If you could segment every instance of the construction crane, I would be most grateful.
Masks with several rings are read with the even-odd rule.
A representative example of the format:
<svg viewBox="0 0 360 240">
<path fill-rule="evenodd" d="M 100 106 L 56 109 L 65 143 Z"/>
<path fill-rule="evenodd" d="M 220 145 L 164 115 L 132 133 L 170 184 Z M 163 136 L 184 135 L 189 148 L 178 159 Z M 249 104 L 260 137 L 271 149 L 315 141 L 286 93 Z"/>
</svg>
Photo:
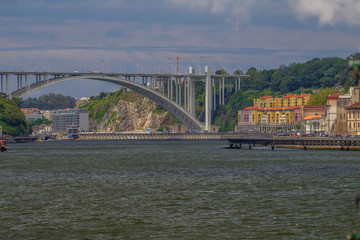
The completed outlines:
<svg viewBox="0 0 360 240">
<path fill-rule="evenodd" d="M 181 57 L 177 56 L 176 58 L 168 58 L 168 60 L 174 60 L 176 59 L 177 68 L 176 69 L 176 73 L 179 74 L 179 60 L 188 59 L 193 59 L 208 58 L 204 56 L 192 57 Z"/>
</svg>

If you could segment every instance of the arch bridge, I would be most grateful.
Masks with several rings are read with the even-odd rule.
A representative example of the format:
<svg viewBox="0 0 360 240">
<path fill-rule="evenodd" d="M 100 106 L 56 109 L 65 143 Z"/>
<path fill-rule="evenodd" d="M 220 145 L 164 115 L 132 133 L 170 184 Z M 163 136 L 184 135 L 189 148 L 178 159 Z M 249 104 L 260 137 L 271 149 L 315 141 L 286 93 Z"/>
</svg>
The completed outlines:
<svg viewBox="0 0 360 240">
<path fill-rule="evenodd" d="M 70 80 L 84 79 L 108 82 L 122 86 L 138 92 L 152 100 L 163 107 L 170 112 L 187 126 L 191 130 L 200 130 L 211 131 L 211 111 L 215 109 L 219 105 L 224 104 L 225 92 L 230 93 L 240 90 L 240 80 L 247 75 L 212 75 L 209 67 L 207 65 L 205 74 L 195 74 L 192 67 L 189 68 L 189 74 L 169 74 L 165 73 L 153 74 L 138 73 L 134 74 L 128 73 L 104 73 L 96 71 L 84 72 L 36 72 L 0 71 L 1 93 L 8 98 L 21 98 L 44 87 Z M 205 82 L 206 95 L 205 98 L 205 123 L 200 122 L 195 116 L 195 82 Z M 14 84 L 16 90 L 12 91 Z"/>
</svg>

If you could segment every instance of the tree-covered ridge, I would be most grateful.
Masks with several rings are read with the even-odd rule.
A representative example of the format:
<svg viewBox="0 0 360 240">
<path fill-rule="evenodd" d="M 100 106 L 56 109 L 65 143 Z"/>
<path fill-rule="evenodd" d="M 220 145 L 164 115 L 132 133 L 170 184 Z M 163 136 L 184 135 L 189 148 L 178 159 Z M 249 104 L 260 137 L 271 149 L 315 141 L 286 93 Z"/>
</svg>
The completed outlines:
<svg viewBox="0 0 360 240">
<path fill-rule="evenodd" d="M 65 96 L 61 94 L 49 93 L 50 94 L 40 96 L 37 100 L 37 98 L 29 98 L 25 100 L 19 100 L 22 108 L 37 108 L 41 110 L 55 110 L 69 108 L 74 108 L 76 105 L 76 99 L 70 96 Z"/>
<path fill-rule="evenodd" d="M 29 124 L 26 120 L 24 115 L 21 111 L 19 107 L 14 101 L 10 100 L 0 97 L 0 124 L 2 127 L 3 134 L 9 134 L 7 135 L 17 136 L 25 134 L 30 134 L 31 132 L 31 124 Z"/>
<path fill-rule="evenodd" d="M 319 59 L 318 57 L 304 63 L 295 63 L 288 66 L 283 65 L 276 69 L 265 70 L 259 71 L 253 67 L 248 70 L 246 74 L 251 76 L 248 78 L 243 80 L 242 87 L 245 90 L 249 89 L 262 90 L 270 88 L 272 92 L 280 92 L 284 94 L 290 92 L 297 90 L 301 88 L 305 89 L 312 88 L 319 89 L 317 88 L 336 87 L 334 86 L 343 87 L 348 87 L 356 83 L 356 81 L 348 67 L 348 60 L 358 58 L 360 54 L 354 54 L 349 57 L 350 58 L 344 59 L 336 57 Z"/>
</svg>

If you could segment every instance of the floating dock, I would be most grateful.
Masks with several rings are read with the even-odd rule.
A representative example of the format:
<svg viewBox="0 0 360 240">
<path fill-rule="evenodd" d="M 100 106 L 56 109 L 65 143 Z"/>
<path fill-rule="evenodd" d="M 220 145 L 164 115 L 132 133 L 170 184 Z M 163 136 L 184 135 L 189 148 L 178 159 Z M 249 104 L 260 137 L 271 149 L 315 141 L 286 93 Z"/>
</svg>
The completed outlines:
<svg viewBox="0 0 360 240">
<path fill-rule="evenodd" d="M 246 148 L 251 149 L 255 146 L 269 146 L 273 150 L 277 147 L 288 148 L 305 149 L 303 150 L 312 149 L 324 149 L 351 150 L 360 150 L 360 139 L 329 138 L 313 137 L 269 137 L 253 136 L 247 137 L 243 136 L 245 137 L 228 138 L 228 141 L 230 148 Z"/>
</svg>

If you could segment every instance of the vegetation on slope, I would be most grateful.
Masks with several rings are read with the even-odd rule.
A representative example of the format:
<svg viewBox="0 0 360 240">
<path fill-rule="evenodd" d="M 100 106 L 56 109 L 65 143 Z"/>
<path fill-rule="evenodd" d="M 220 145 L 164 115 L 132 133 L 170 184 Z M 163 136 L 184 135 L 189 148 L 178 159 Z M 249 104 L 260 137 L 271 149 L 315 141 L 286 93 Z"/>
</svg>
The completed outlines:
<svg viewBox="0 0 360 240">
<path fill-rule="evenodd" d="M 14 101 L 6 99 L 0 97 L 0 124 L 2 127 L 3 134 L 11 135 L 13 136 L 17 136 L 31 133 L 31 124 L 27 122 L 24 115 L 21 111 L 19 107 Z"/>
<path fill-rule="evenodd" d="M 136 102 L 141 99 L 146 98 L 139 93 L 133 91 L 129 91 L 125 89 L 122 89 L 118 91 L 110 94 L 101 93 L 99 96 L 89 98 L 91 100 L 79 107 L 89 110 L 89 118 L 98 122 L 104 121 L 104 116 L 113 106 L 117 106 L 120 100 L 127 102 Z M 164 130 L 168 130 L 170 126 L 175 124 L 179 122 L 171 113 L 167 113 L 162 121 L 160 126 L 157 130 L 161 131 Z M 118 120 L 122 120 L 123 116 L 117 115 L 114 111 L 111 115 L 110 119 L 107 124 L 114 124 Z M 153 114 L 162 114 L 166 112 L 164 108 L 158 105 L 152 111 Z M 148 103 L 153 103 L 149 98 Z"/>
</svg>

